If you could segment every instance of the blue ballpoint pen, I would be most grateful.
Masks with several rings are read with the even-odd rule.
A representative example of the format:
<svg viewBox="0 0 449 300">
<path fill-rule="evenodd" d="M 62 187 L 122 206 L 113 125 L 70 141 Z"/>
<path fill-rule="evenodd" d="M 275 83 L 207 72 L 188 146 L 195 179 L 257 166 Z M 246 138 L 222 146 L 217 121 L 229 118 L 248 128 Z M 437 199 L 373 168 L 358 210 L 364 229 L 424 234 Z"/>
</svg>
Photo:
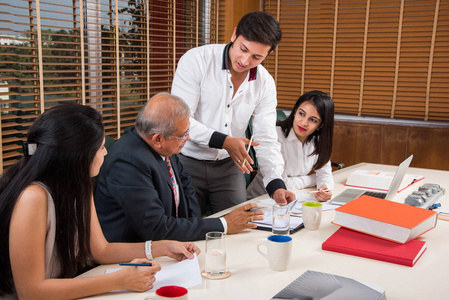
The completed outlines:
<svg viewBox="0 0 449 300">
<path fill-rule="evenodd" d="M 152 264 L 150 263 L 119 263 L 119 266 L 152 266 Z"/>
</svg>

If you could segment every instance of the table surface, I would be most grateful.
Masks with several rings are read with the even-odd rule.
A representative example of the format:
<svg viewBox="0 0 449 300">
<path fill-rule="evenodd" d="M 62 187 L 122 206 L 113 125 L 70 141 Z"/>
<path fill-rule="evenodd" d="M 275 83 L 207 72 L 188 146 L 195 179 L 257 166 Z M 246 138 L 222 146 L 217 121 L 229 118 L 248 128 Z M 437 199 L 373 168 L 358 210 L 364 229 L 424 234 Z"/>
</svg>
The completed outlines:
<svg viewBox="0 0 449 300">
<path fill-rule="evenodd" d="M 445 275 L 449 270 L 449 244 L 446 240 L 449 236 L 449 222 L 438 220 L 437 227 L 418 238 L 425 241 L 428 248 L 414 267 L 410 267 L 322 250 L 320 245 L 340 227 L 331 224 L 336 211 L 324 211 L 320 228 L 316 231 L 301 230 L 291 235 L 293 240 L 292 257 L 287 271 L 281 272 L 272 271 L 268 265 L 268 261 L 257 252 L 257 244 L 266 240 L 271 232 L 251 229 L 227 237 L 227 266 L 231 273 L 229 278 L 221 280 L 210 280 L 202 279 L 202 284 L 189 289 L 189 299 L 269 299 L 306 271 L 313 270 L 343 276 L 386 287 L 386 295 L 388 300 L 411 299 L 442 299 L 449 296 L 449 281 Z M 403 202 L 406 197 L 424 183 L 437 183 L 449 192 L 449 171 L 409 168 L 407 173 L 422 175 L 426 178 L 397 194 L 393 201 Z M 362 163 L 333 172 L 335 184 L 334 195 L 338 194 L 346 188 L 344 184 L 349 174 L 357 169 L 395 171 L 397 166 Z M 146 296 L 155 294 L 154 292 L 138 293 L 121 293 L 113 292 L 92 297 L 88 299 L 142 299 Z M 85 277 L 103 274 L 106 269 L 117 268 L 119 265 L 101 265 L 79 276 Z M 204 269 L 205 251 L 205 241 L 196 242 L 202 252 L 199 256 L 200 269 Z M 449 211 L 448 192 L 437 201 L 442 205 L 439 211 Z M 155 259 L 163 265 L 168 265 L 176 262 L 166 257 Z M 306 194 L 312 189 L 305 189 L 297 192 Z M 263 197 L 258 197 L 248 202 L 256 202 Z M 216 215 L 222 215 L 225 211 Z"/>
</svg>

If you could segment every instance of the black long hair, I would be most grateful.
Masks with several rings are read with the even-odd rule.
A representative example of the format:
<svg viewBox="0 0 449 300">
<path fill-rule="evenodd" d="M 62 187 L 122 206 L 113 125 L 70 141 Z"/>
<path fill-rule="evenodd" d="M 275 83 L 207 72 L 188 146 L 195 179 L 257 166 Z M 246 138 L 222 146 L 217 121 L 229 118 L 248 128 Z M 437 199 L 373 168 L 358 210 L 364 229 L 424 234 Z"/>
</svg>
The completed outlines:
<svg viewBox="0 0 449 300">
<path fill-rule="evenodd" d="M 315 147 L 315 151 L 310 155 L 318 155 L 318 159 L 313 168 L 313 170 L 317 170 L 323 167 L 330 159 L 332 153 L 333 143 L 334 110 L 334 103 L 331 97 L 330 97 L 325 93 L 317 90 L 313 90 L 302 95 L 295 104 L 289 117 L 283 121 L 278 121 L 276 125 L 281 127 L 282 131 L 286 138 L 293 126 L 294 119 L 298 109 L 302 103 L 309 101 L 315 106 L 322 120 L 321 127 L 307 137 L 306 142 L 307 143 L 313 140 Z"/>
<path fill-rule="evenodd" d="M 23 157 L 6 171 L 0 179 L 0 251 L 0 295 L 13 293 L 14 289 L 9 253 L 9 230 L 12 213 L 18 198 L 24 189 L 35 181 L 39 181 L 47 186 L 54 200 L 56 216 L 56 239 L 57 252 L 61 266 L 61 273 L 59 277 L 65 278 L 75 276 L 77 269 L 92 263 L 92 256 L 90 248 L 90 229 L 92 184 L 90 176 L 90 168 L 97 151 L 103 143 L 104 131 L 101 115 L 92 107 L 74 104 L 62 104 L 49 109 L 36 119 L 30 128 L 27 137 L 27 142 L 37 144 L 37 149 L 33 155 Z"/>
</svg>

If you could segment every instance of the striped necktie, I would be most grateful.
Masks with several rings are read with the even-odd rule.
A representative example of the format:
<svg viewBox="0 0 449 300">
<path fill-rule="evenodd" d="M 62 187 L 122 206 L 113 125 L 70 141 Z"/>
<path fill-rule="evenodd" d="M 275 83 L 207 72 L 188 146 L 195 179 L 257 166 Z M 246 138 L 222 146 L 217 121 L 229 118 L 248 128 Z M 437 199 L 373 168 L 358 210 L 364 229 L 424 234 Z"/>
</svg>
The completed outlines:
<svg viewBox="0 0 449 300">
<path fill-rule="evenodd" d="M 172 187 L 174 195 L 174 199 L 176 208 L 176 219 L 178 216 L 179 196 L 178 189 L 175 179 L 175 177 L 171 163 L 170 159 L 167 157 L 166 156 L 165 161 L 166 165 L 169 172 L 171 181 L 172 183 Z"/>
</svg>

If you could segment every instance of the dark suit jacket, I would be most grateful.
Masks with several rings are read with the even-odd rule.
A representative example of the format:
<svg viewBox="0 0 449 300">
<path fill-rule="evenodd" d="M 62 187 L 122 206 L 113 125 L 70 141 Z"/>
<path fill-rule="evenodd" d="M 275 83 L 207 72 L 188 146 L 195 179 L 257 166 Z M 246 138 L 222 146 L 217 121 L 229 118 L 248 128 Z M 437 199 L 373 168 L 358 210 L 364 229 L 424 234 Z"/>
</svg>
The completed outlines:
<svg viewBox="0 0 449 300">
<path fill-rule="evenodd" d="M 195 194 L 190 175 L 184 170 L 176 155 L 170 157 L 177 182 L 179 186 L 180 200 L 178 211 L 178 218 L 175 217 L 175 206 L 171 180 L 164 161 L 139 135 L 135 128 L 131 127 L 126 130 L 124 135 L 113 145 L 106 157 L 98 178 L 95 196 L 95 205 L 99 220 L 106 239 L 110 242 L 140 242 L 148 240 L 156 240 L 167 239 L 185 241 L 204 239 L 208 231 L 224 231 L 222 223 L 218 218 L 203 219 Z"/>
</svg>

